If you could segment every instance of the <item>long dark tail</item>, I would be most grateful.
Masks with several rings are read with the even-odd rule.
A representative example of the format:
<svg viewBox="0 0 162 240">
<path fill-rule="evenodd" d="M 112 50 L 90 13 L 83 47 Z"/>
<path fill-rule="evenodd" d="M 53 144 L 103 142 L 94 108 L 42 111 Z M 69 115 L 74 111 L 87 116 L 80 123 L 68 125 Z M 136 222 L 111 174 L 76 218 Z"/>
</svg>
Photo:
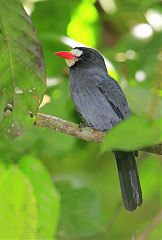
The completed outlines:
<svg viewBox="0 0 162 240">
<path fill-rule="evenodd" d="M 132 211 L 142 204 L 142 193 L 139 179 L 136 162 L 135 157 L 135 153 L 133 152 L 115 151 L 114 154 L 116 159 L 119 176 L 122 196 L 126 210 Z"/>
</svg>

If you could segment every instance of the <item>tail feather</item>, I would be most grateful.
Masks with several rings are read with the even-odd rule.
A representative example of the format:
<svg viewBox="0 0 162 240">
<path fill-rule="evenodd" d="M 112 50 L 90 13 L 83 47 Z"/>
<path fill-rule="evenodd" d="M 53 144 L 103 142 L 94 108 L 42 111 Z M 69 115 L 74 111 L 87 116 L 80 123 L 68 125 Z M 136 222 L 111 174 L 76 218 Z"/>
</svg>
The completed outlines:
<svg viewBox="0 0 162 240">
<path fill-rule="evenodd" d="M 120 184 L 122 196 L 126 210 L 132 211 L 142 204 L 142 193 L 139 179 L 136 162 L 134 152 L 114 151 L 116 152 L 114 152 L 117 164 L 118 172 L 119 174 Z"/>
</svg>

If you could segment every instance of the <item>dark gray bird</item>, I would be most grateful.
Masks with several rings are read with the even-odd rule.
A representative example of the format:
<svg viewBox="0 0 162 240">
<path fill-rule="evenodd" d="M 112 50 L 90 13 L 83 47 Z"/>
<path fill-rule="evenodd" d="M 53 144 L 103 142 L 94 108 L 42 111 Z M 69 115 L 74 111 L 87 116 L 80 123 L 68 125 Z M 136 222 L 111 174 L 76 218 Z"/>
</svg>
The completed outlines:
<svg viewBox="0 0 162 240">
<path fill-rule="evenodd" d="M 121 121 L 126 118 L 131 114 L 124 94 L 121 88 L 113 78 L 108 75 L 104 60 L 100 53 L 93 49 L 82 47 L 76 47 L 70 52 L 56 52 L 57 55 L 65 59 L 70 69 L 70 91 L 77 110 L 87 124 L 89 126 L 99 130 L 105 131 L 109 130 Z M 116 159 L 120 182 L 121 191 L 125 207 L 127 210 L 132 211 L 142 204 L 142 195 L 135 157 L 135 152 L 113 151 Z"/>
</svg>

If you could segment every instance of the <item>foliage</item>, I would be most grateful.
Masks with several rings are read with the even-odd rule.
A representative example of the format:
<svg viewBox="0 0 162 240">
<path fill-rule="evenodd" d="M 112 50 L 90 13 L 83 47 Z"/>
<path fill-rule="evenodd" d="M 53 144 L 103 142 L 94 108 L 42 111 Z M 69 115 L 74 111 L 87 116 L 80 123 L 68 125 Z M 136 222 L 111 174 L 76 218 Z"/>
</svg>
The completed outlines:
<svg viewBox="0 0 162 240">
<path fill-rule="evenodd" d="M 10 166 L 9 169 L 4 170 L 4 172 L 1 176 L 0 187 L 0 210 L 1 214 L 0 223 L 0 235 L 1 239 L 32 239 L 36 237 L 37 223 L 37 217 L 36 219 L 37 212 L 36 199 L 33 192 L 33 188 L 30 182 L 26 176 L 15 166 Z"/>
<path fill-rule="evenodd" d="M 58 239 L 76 239 L 81 237 L 83 238 L 88 237 L 92 237 L 99 234 L 102 236 L 102 231 L 103 231 L 102 227 L 101 216 L 100 205 L 98 200 L 93 192 L 92 192 L 87 188 L 75 188 L 72 186 L 67 182 L 58 182 L 57 187 L 62 197 L 62 213 L 58 230 Z M 64 231 L 61 230 L 64 229 Z"/>
<path fill-rule="evenodd" d="M 53 238 L 53 234 L 56 230 L 60 209 L 60 199 L 58 194 L 55 188 L 54 187 L 50 177 L 47 171 L 41 163 L 37 159 L 30 156 L 24 156 L 20 161 L 20 169 L 27 175 L 31 182 L 33 186 L 37 200 L 38 208 L 39 208 L 38 215 L 38 222 L 39 226 L 38 239 L 44 239 L 46 238 L 51 239 Z"/>
<path fill-rule="evenodd" d="M 50 0 L 44 1 L 22 0 L 25 9 L 30 11 L 32 22 L 23 9 L 18 0 L 0 0 L 0 51 L 1 55 L 0 66 L 0 130 L 1 134 L 0 145 L 0 239 L 50 239 L 67 240 L 84 238 L 97 240 L 114 239 L 162 239 L 161 229 L 162 225 L 161 211 L 162 207 L 161 196 L 161 174 L 162 170 L 161 159 L 158 155 L 145 154 L 141 152 L 138 158 L 138 163 L 144 201 L 143 205 L 133 213 L 126 212 L 122 203 L 115 163 L 111 150 L 115 149 L 132 150 L 159 143 L 162 139 L 161 128 L 162 108 L 162 91 L 160 87 L 162 79 L 162 50 L 161 45 L 162 31 L 156 31 L 148 20 L 147 15 L 148 9 L 162 14 L 162 9 L 160 1 L 146 0 L 142 1 L 128 0 L 124 2 L 117 0 L 68 0 L 56 1 Z M 45 91 L 45 77 L 44 62 L 41 51 L 42 46 L 45 60 L 47 84 L 46 96 L 50 99 L 49 103 L 44 99 L 45 104 L 39 111 L 76 122 L 80 122 L 70 97 L 68 82 L 68 73 L 64 62 L 52 53 L 56 51 L 69 49 L 80 44 L 85 44 L 91 47 L 95 47 L 105 56 L 109 73 L 116 78 L 126 94 L 133 116 L 120 124 L 109 132 L 102 144 L 84 142 L 70 136 L 31 126 L 35 119 L 30 117 L 31 113 L 35 116 Z M 136 37 L 132 33 L 133 26 L 144 22 L 152 29 L 152 35 L 144 39 Z M 5 136 L 13 137 L 26 130 L 22 135 L 10 142 Z M 36 28 L 40 42 L 39 42 L 32 23 Z M 7 108 L 13 105 L 12 112 Z"/>
<path fill-rule="evenodd" d="M 134 116 L 129 119 L 128 119 L 121 123 L 114 129 L 108 133 L 104 142 L 102 146 L 102 150 L 105 151 L 109 149 L 112 150 L 119 149 L 131 151 L 132 150 L 141 149 L 142 147 L 146 147 L 158 144 L 162 139 L 161 136 L 161 122 L 159 119 L 155 121 L 150 121 L 152 120 L 142 117 L 134 117 Z M 133 126 L 137 126 L 135 128 L 131 127 Z M 129 142 L 127 141 L 129 138 Z"/>
<path fill-rule="evenodd" d="M 45 88 L 45 79 L 44 66 L 41 49 L 32 24 L 30 19 L 27 15 L 18 1 L 1 1 L 0 8 L 0 44 L 1 58 L 0 73 L 1 77 L 0 88 L 1 97 L 0 112 L 0 117 L 1 131 L 13 137 L 19 134 L 28 123 L 30 118 L 29 112 L 36 113 L 39 105 L 40 105 Z M 12 113 L 6 116 L 5 113 L 5 109 L 9 104 L 13 106 Z"/>
</svg>

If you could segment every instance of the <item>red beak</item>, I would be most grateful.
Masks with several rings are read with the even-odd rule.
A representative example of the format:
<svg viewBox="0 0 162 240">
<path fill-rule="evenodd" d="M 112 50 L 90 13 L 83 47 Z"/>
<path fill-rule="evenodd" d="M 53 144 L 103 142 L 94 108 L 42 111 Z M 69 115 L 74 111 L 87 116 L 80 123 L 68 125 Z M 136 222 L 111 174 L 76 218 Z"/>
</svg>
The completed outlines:
<svg viewBox="0 0 162 240">
<path fill-rule="evenodd" d="M 73 60 L 77 58 L 78 57 L 74 55 L 70 52 L 64 51 L 58 51 L 60 52 L 55 52 L 55 54 L 65 59 Z"/>
</svg>

